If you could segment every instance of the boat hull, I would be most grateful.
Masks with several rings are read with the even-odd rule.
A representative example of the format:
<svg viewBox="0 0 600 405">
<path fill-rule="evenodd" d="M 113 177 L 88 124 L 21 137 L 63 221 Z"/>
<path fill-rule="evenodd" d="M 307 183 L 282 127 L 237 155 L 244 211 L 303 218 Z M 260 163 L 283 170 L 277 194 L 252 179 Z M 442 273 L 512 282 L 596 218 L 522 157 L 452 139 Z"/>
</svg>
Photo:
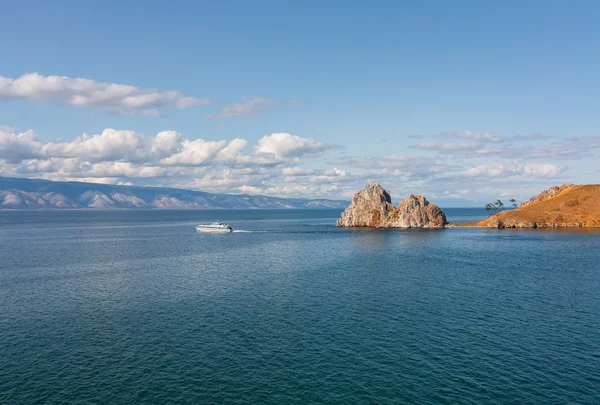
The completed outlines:
<svg viewBox="0 0 600 405">
<path fill-rule="evenodd" d="M 214 228 L 206 227 L 196 226 L 196 230 L 199 232 L 212 233 L 229 233 L 233 231 L 233 229 L 229 228 Z"/>
</svg>

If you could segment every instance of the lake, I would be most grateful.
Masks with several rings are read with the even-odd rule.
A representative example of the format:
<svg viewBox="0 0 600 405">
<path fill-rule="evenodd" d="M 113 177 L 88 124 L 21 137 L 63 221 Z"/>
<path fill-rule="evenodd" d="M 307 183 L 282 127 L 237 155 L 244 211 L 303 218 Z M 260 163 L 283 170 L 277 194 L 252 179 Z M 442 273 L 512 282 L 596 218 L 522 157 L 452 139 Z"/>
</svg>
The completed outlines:
<svg viewBox="0 0 600 405">
<path fill-rule="evenodd" d="M 250 403 L 273 404 L 411 404 L 600 404 L 600 232 L 591 230 L 502 230 L 467 228 L 420 230 L 339 229 L 333 226 L 340 210 L 248 210 L 116 211 L 0 211 L 0 402 L 4 404 L 167 404 Z M 194 231 L 196 222 L 225 221 L 239 231 L 229 234 L 204 234 Z M 470 221 L 485 217 L 484 209 L 446 209 L 449 221 Z"/>
</svg>

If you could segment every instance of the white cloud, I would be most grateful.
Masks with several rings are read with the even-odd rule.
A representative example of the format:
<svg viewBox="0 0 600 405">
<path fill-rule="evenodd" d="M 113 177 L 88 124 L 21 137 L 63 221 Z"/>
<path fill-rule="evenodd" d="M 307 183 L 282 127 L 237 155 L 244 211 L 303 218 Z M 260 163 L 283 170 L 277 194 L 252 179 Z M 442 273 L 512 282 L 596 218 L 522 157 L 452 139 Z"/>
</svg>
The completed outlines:
<svg viewBox="0 0 600 405">
<path fill-rule="evenodd" d="M 311 176 L 307 178 L 307 183 L 312 184 L 329 184 L 329 185 L 342 183 L 346 182 L 347 183 L 355 181 L 359 179 L 343 170 L 336 168 L 334 168 L 330 170 L 325 170 L 321 173 L 316 175 Z M 293 179 L 292 182 L 296 182 Z"/>
<path fill-rule="evenodd" d="M 279 157 L 298 157 L 303 155 L 316 154 L 332 148 L 332 146 L 317 140 L 307 138 L 303 138 L 287 133 L 276 133 L 262 137 L 255 146 L 255 152 L 259 154 L 270 154 Z"/>
<path fill-rule="evenodd" d="M 243 139 L 237 138 L 229 142 L 229 144 L 218 152 L 216 158 L 218 161 L 229 162 L 234 162 L 238 160 L 241 156 L 241 151 L 245 149 L 249 142 Z"/>
<path fill-rule="evenodd" d="M 427 179 L 440 174 L 451 172 L 456 170 L 461 167 L 455 163 L 437 160 L 430 157 L 406 155 L 392 155 L 390 156 L 377 156 L 347 157 L 335 163 L 343 164 L 355 168 L 370 170 L 374 178 L 378 177 L 382 178 L 391 177 L 417 180 Z"/>
<path fill-rule="evenodd" d="M 221 170 L 214 170 L 195 180 L 194 185 L 195 188 L 208 191 L 219 192 L 226 190 L 230 192 L 240 192 L 244 193 L 253 190 L 264 189 L 266 183 L 272 178 L 272 173 L 267 169 L 260 168 L 254 169 L 234 169 L 230 168 Z"/>
<path fill-rule="evenodd" d="M 435 165 L 435 159 L 428 157 L 408 155 L 384 155 L 382 156 L 358 156 L 346 157 L 340 160 L 341 163 L 354 167 L 366 169 L 395 168 L 402 168 L 419 166 L 422 167 Z"/>
<path fill-rule="evenodd" d="M 57 101 L 69 106 L 78 107 L 88 107 L 118 114 L 133 115 L 160 115 L 160 109 L 171 108 L 181 109 L 198 105 L 211 103 L 211 99 L 186 96 L 178 91 L 165 91 L 152 88 L 145 88 L 128 85 L 98 82 L 93 80 L 80 78 L 72 78 L 61 76 L 43 76 L 37 73 L 30 73 L 15 79 L 0 76 L 0 99 L 19 99 L 41 103 Z"/>
<path fill-rule="evenodd" d="M 17 134 L 0 129 L 0 159 L 4 159 L 12 163 L 17 163 L 25 159 L 32 159 L 42 156 L 42 144 L 38 142 L 36 134 L 31 130 Z"/>
<path fill-rule="evenodd" d="M 95 175 L 97 176 L 124 177 L 149 178 L 162 176 L 166 174 L 167 170 L 163 167 L 153 166 L 137 165 L 127 162 L 102 162 L 92 165 L 86 173 L 89 177 Z"/>
<path fill-rule="evenodd" d="M 506 137 L 497 134 L 486 132 L 460 131 L 454 132 L 445 132 L 435 135 L 436 138 L 458 138 L 489 142 L 501 142 L 507 139 Z"/>
<path fill-rule="evenodd" d="M 167 131 L 163 131 L 157 134 L 152 143 L 151 153 L 160 159 L 165 158 L 174 154 L 180 151 L 182 147 L 183 139 L 181 135 L 175 131 L 169 130 Z"/>
<path fill-rule="evenodd" d="M 244 185 L 239 187 L 239 191 L 244 194 L 260 194 L 265 190 L 259 187 Z"/>
<path fill-rule="evenodd" d="M 132 131 L 107 128 L 98 134 L 83 134 L 71 140 L 40 142 L 32 130 L 20 133 L 0 131 L 0 175 L 37 177 L 55 180 L 98 179 L 128 182 L 133 179 L 150 179 L 157 184 L 169 178 L 170 185 L 190 186 L 215 191 L 240 191 L 242 186 L 267 188 L 269 179 L 283 178 L 282 169 L 287 167 L 289 173 L 313 175 L 316 171 L 299 166 L 304 155 L 311 155 L 330 147 L 321 142 L 288 134 L 276 134 L 264 136 L 250 149 L 246 139 L 223 140 L 187 139 L 175 131 L 170 130 L 159 132 L 154 138 Z M 336 169 L 331 173 L 321 175 L 340 176 L 344 172 Z"/>
<path fill-rule="evenodd" d="M 193 141 L 183 140 L 182 145 L 182 149 L 180 152 L 161 160 L 161 163 L 167 165 L 200 165 L 212 158 L 227 145 L 227 141 L 223 140 L 219 141 L 207 141 L 202 139 L 198 139 Z"/>
<path fill-rule="evenodd" d="M 216 114 L 205 116 L 208 118 L 228 118 L 240 116 L 254 116 L 267 111 L 271 106 L 282 103 L 280 100 L 257 97 L 244 97 L 240 103 L 235 103 L 227 105 L 222 108 Z"/>
<path fill-rule="evenodd" d="M 84 158 L 90 161 L 117 160 L 133 161 L 146 160 L 148 150 L 151 140 L 144 136 L 133 131 L 123 130 L 108 129 L 103 130 L 101 134 L 91 135 L 83 134 L 70 142 L 50 143 L 43 146 L 44 155 L 50 157 L 77 157 Z"/>
<path fill-rule="evenodd" d="M 491 133 L 481 132 L 463 131 L 459 132 L 445 132 L 434 136 L 433 138 L 456 138 L 472 140 L 474 142 L 422 142 L 410 146 L 410 148 L 463 158 L 493 157 L 505 159 L 567 159 L 586 155 L 589 156 L 593 150 L 600 149 L 600 136 L 572 136 L 564 138 L 553 137 L 540 134 L 504 136 Z M 551 144 L 548 139 L 555 139 Z"/>
<path fill-rule="evenodd" d="M 288 133 L 277 133 L 264 136 L 253 144 L 242 138 L 228 139 L 187 139 L 180 133 L 170 130 L 160 132 L 152 137 L 132 131 L 107 128 L 97 134 L 84 134 L 71 140 L 41 141 L 32 130 L 19 133 L 9 128 L 0 128 L 0 176 L 33 177 L 55 180 L 79 180 L 142 185 L 179 187 L 226 193 L 268 194 L 277 196 L 336 197 L 350 197 L 368 182 L 379 182 L 392 191 L 394 199 L 398 199 L 411 192 L 438 198 L 479 198 L 497 195 L 499 189 L 508 188 L 526 196 L 549 186 L 548 182 L 567 171 L 567 167 L 554 162 L 532 161 L 522 158 L 508 160 L 491 154 L 479 160 L 458 159 L 465 156 L 455 154 L 432 156 L 417 155 L 345 156 L 326 155 L 328 159 L 305 159 L 322 155 L 334 147 L 315 139 L 302 138 Z M 540 145 L 537 152 L 558 152 L 559 147 L 571 154 L 600 145 L 599 137 L 568 137 L 552 145 Z M 506 142 L 496 142 L 493 147 L 507 147 Z M 565 181 L 579 182 L 582 180 L 565 178 Z"/>
<path fill-rule="evenodd" d="M 286 167 L 282 169 L 282 173 L 283 175 L 292 177 L 295 176 L 304 176 L 311 175 L 315 173 L 315 170 L 311 169 L 307 169 L 302 167 L 296 166 L 292 167 Z"/>
<path fill-rule="evenodd" d="M 517 175 L 533 177 L 554 177 L 565 171 L 562 166 L 554 164 L 542 164 L 532 163 L 526 164 L 512 163 L 499 163 L 501 164 L 479 165 L 467 170 L 464 174 L 465 177 L 478 177 L 491 178 L 512 176 Z"/>
<path fill-rule="evenodd" d="M 483 149 L 482 145 L 475 143 L 445 143 L 425 142 L 413 145 L 412 148 L 426 150 L 447 152 L 448 153 L 461 153 L 479 151 Z"/>
</svg>

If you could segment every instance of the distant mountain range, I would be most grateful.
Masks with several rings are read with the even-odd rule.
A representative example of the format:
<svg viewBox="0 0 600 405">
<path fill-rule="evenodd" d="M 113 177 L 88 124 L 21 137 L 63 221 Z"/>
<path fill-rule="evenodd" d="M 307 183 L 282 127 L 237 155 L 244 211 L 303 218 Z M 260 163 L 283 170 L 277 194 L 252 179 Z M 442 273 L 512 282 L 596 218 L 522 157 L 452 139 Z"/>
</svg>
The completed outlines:
<svg viewBox="0 0 600 405">
<path fill-rule="evenodd" d="M 349 202 L 325 199 L 309 199 L 281 198 L 258 195 L 239 195 L 219 194 L 172 188 L 165 188 L 126 186 L 79 182 L 58 182 L 35 179 L 0 177 L 0 209 L 71 209 L 80 208 L 103 209 L 117 208 L 138 209 L 207 209 L 224 208 L 229 209 L 242 208 L 271 209 L 275 208 L 292 209 L 346 208 Z"/>
</svg>

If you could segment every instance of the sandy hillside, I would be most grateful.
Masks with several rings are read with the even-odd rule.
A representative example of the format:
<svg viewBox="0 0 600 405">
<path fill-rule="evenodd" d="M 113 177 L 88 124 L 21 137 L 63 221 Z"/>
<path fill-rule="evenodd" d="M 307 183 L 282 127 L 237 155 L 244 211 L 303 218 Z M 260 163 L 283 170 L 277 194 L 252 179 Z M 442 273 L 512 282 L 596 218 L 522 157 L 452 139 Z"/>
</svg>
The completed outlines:
<svg viewBox="0 0 600 405">
<path fill-rule="evenodd" d="M 497 228 L 524 228 L 547 227 L 600 227 L 600 185 L 565 185 L 547 190 L 523 204 L 517 209 L 504 211 L 478 222 L 462 224 L 458 226 L 481 226 Z"/>
</svg>

